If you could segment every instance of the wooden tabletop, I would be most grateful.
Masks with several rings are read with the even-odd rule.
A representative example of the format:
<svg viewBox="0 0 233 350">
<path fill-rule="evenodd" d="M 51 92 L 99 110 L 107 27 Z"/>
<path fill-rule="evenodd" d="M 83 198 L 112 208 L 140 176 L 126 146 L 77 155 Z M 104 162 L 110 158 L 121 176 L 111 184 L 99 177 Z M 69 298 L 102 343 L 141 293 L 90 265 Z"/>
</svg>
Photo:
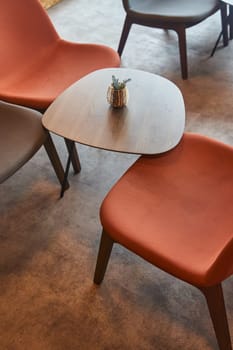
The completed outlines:
<svg viewBox="0 0 233 350">
<path fill-rule="evenodd" d="M 58 135 L 82 144 L 106 150 L 136 154 L 151 155 L 164 152 L 173 148 L 179 141 L 183 135 L 185 123 L 185 109 L 182 94 L 175 84 L 165 78 L 143 71 L 120 68 L 114 69 L 104 69 L 93 72 L 78 81 L 62 93 L 51 105 L 44 114 L 42 121 L 45 128 Z M 108 103 L 106 97 L 108 88 L 112 80 L 112 74 L 121 80 L 131 78 L 131 80 L 127 85 L 129 93 L 129 100 L 127 106 L 119 109 L 112 108 Z"/>
</svg>

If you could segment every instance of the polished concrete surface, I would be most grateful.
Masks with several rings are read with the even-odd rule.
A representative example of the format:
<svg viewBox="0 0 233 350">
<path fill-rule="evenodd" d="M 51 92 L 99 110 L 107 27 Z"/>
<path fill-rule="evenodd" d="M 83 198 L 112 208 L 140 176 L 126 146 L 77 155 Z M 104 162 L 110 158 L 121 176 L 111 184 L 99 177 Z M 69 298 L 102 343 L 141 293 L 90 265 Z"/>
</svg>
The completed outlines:
<svg viewBox="0 0 233 350">
<path fill-rule="evenodd" d="M 59 200 L 59 186 L 48 159 L 43 149 L 15 175 L 0 187 L 0 223 L 0 348 L 4 350 L 111 350 L 115 349 L 124 350 L 217 350 L 217 345 L 205 302 L 199 291 L 155 268 L 119 246 L 114 247 L 111 260 L 104 281 L 99 288 L 92 283 L 101 230 L 98 213 L 100 204 L 108 190 L 134 160 L 136 156 L 102 151 L 79 145 L 82 168 L 81 174 L 69 176 L 70 186 L 63 199 Z M 122 56 L 122 66 L 144 70 L 164 76 L 176 83 L 183 93 L 186 107 L 186 130 L 204 134 L 233 145 L 233 41 L 225 48 L 219 47 L 213 58 L 209 57 L 220 30 L 220 16 L 218 12 L 211 18 L 187 31 L 189 68 L 189 80 L 183 81 L 180 76 L 177 38 L 175 33 L 156 29 L 134 26 Z M 72 41 L 103 43 L 117 49 L 124 17 L 121 1 L 111 0 L 64 0 L 50 9 L 48 13 L 61 36 Z M 233 278 L 223 283 L 231 333 L 233 337 Z M 63 140 L 54 136 L 63 164 L 67 155 Z"/>
</svg>

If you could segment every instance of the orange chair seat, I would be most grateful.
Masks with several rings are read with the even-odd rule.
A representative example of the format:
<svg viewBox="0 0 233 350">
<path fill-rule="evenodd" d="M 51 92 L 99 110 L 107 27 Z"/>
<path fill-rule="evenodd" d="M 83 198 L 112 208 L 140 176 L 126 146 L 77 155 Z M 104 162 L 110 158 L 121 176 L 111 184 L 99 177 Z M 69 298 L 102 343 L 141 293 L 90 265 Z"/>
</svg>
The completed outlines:
<svg viewBox="0 0 233 350">
<path fill-rule="evenodd" d="M 17 104 L 25 105 L 32 108 L 43 110 L 47 109 L 48 107 L 62 91 L 76 81 L 95 70 L 108 67 L 118 67 L 120 63 L 120 59 L 113 49 L 103 45 L 73 43 L 59 39 L 43 53 L 39 55 L 33 54 L 28 58 L 27 62 L 22 63 L 21 67 L 15 66 L 15 69 L 6 67 L 7 63 L 5 62 L 5 69 L 7 73 L 0 81 L 0 99 Z"/>
<path fill-rule="evenodd" d="M 103 227 L 112 239 L 158 267 L 177 277 L 190 283 L 201 287 L 215 285 L 233 273 L 233 240 L 233 151 L 232 147 L 199 135 L 185 134 L 179 145 L 171 151 L 156 157 L 142 157 L 126 172 L 109 193 L 102 204 L 100 215 Z"/>
</svg>

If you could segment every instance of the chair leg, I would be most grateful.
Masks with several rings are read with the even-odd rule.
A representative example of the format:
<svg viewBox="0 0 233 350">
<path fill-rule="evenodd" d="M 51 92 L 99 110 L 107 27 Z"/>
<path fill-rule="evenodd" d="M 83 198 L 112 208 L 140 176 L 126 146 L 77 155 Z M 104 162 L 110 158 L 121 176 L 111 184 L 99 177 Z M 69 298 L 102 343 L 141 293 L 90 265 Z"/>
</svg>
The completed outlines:
<svg viewBox="0 0 233 350">
<path fill-rule="evenodd" d="M 178 37 L 179 44 L 180 60 L 182 77 L 185 81 L 188 77 L 188 73 L 187 60 L 187 54 L 186 35 L 186 30 L 184 26 L 182 26 L 176 29 L 176 30 Z"/>
<path fill-rule="evenodd" d="M 73 167 L 75 175 L 81 171 L 81 165 L 78 154 L 76 147 L 74 147 L 72 151 L 71 160 Z M 73 141 L 71 141 L 65 138 L 66 139 L 64 139 L 69 153 L 70 153 L 72 146 Z"/>
<path fill-rule="evenodd" d="M 104 277 L 108 263 L 111 253 L 114 241 L 110 238 L 108 234 L 103 230 L 98 254 L 95 272 L 94 277 L 94 283 L 99 284 L 101 283 Z"/>
<path fill-rule="evenodd" d="M 213 324 L 216 336 L 220 350 L 232 350 L 231 340 L 229 330 L 225 306 L 223 293 L 221 284 L 212 287 L 204 288 L 200 288 L 206 299 L 209 311 Z"/>
<path fill-rule="evenodd" d="M 64 178 L 64 170 L 63 168 L 57 152 L 54 144 L 50 134 L 47 131 L 47 138 L 44 144 L 45 149 L 52 164 L 55 172 L 61 185 L 63 184 Z M 69 188 L 69 184 L 67 180 L 65 187 L 65 189 L 68 189 Z"/>
<path fill-rule="evenodd" d="M 118 48 L 118 52 L 119 56 L 121 56 L 127 39 L 128 37 L 129 32 L 132 24 L 132 21 L 128 18 L 130 17 L 126 16 L 123 28 L 121 35 L 121 36 Z"/>
<path fill-rule="evenodd" d="M 224 46 L 227 46 L 228 44 L 228 21 L 227 8 L 227 4 L 223 2 L 221 2 L 221 18 L 222 28 L 223 42 Z"/>
<path fill-rule="evenodd" d="M 233 38 L 233 6 L 231 5 L 229 5 L 229 20 L 228 24 L 229 22 L 230 32 L 230 40 L 232 40 Z"/>
<path fill-rule="evenodd" d="M 221 38 L 223 34 L 223 31 L 221 31 L 216 41 L 215 46 L 214 46 L 210 55 L 210 57 L 213 57 L 215 53 Z"/>
</svg>

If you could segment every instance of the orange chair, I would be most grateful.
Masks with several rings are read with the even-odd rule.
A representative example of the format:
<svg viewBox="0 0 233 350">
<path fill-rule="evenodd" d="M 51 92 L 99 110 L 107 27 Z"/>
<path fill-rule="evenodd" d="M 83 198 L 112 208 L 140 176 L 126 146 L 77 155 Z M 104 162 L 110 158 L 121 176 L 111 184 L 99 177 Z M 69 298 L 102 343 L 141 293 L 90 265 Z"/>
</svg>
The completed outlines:
<svg viewBox="0 0 233 350">
<path fill-rule="evenodd" d="M 143 258 L 147 261 L 172 275 L 197 287 L 206 298 L 220 350 L 232 350 L 221 282 L 230 276 L 233 272 L 233 164 L 233 148 L 203 136 L 192 134 L 185 134 L 178 146 L 171 151 L 154 157 L 140 157 L 109 192 L 102 204 L 100 214 L 103 230 L 94 279 L 95 283 L 100 284 L 104 276 L 113 244 L 118 243 Z"/>
<path fill-rule="evenodd" d="M 118 54 L 112 49 L 103 45 L 76 43 L 69 42 L 61 39 L 55 29 L 46 12 L 38 0 L 10 1 L 0 0 L 0 48 L 1 52 L 0 59 L 0 99 L 9 102 L 33 108 L 38 110 L 44 112 L 59 94 L 74 82 L 92 71 L 103 68 L 116 67 L 120 66 L 120 60 Z M 73 158 L 73 164 L 76 172 L 80 171 L 80 165 L 77 156 Z"/>
</svg>

